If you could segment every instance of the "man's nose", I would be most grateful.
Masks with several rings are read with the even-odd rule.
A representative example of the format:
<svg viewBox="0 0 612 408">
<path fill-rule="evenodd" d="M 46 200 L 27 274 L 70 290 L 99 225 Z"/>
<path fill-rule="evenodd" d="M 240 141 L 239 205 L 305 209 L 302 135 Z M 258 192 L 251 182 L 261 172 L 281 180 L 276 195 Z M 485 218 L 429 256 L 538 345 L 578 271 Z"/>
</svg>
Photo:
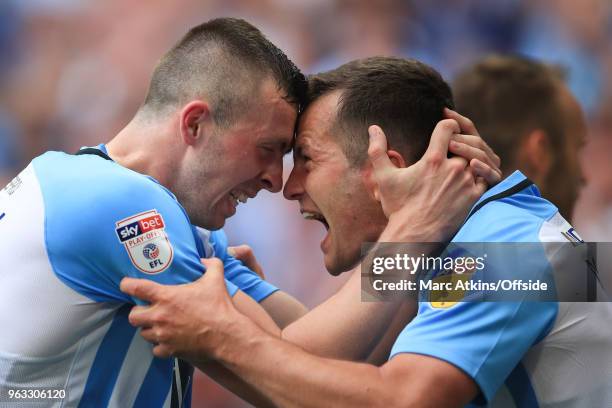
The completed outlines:
<svg viewBox="0 0 612 408">
<path fill-rule="evenodd" d="M 303 189 L 303 185 L 300 179 L 299 171 L 294 168 L 291 172 L 287 181 L 284 188 L 283 193 L 284 197 L 288 200 L 299 200 L 302 195 L 304 191 Z"/>
<path fill-rule="evenodd" d="M 282 159 L 280 159 L 271 164 L 266 169 L 261 175 L 260 180 L 261 183 L 265 189 L 273 193 L 276 193 L 281 191 L 283 184 L 283 163 Z"/>
</svg>

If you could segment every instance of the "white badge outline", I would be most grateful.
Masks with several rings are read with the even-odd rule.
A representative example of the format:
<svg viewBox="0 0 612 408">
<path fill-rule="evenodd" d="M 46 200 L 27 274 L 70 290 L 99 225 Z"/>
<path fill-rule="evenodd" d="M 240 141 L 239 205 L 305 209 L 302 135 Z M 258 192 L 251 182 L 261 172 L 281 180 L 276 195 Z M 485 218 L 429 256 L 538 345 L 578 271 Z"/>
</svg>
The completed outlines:
<svg viewBox="0 0 612 408">
<path fill-rule="evenodd" d="M 174 252 L 173 247 L 168 238 L 165 228 L 166 224 L 161 213 L 158 212 L 157 209 L 151 209 L 140 213 L 121 220 L 115 223 L 115 232 L 119 228 L 121 228 L 120 224 L 124 224 L 128 221 L 139 218 L 141 218 L 145 215 L 158 215 L 161 219 L 164 226 L 163 228 L 160 228 L 164 236 L 165 241 L 166 241 L 170 251 L 169 258 L 166 262 L 164 267 L 158 271 L 154 271 L 146 270 L 142 269 L 134 259 L 131 252 L 126 243 L 122 242 L 120 238 L 116 233 L 117 238 L 128 254 L 131 262 L 138 270 L 146 274 L 151 275 L 157 275 L 163 272 L 172 264 Z"/>
</svg>

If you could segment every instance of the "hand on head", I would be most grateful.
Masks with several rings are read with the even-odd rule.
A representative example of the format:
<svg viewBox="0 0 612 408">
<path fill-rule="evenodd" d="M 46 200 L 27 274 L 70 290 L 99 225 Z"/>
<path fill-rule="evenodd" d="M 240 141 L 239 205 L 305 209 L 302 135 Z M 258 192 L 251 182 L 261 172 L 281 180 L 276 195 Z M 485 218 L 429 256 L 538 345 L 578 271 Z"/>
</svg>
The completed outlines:
<svg viewBox="0 0 612 408">
<path fill-rule="evenodd" d="M 477 131 L 470 120 L 448 109 L 445 113 L 448 118 L 439 122 L 434 130 L 427 150 L 419 161 L 407 168 L 398 168 L 389 158 L 386 138 L 382 129 L 375 125 L 369 127 L 370 143 L 368 154 L 373 167 L 374 178 L 377 184 L 376 197 L 380 201 L 386 216 L 405 228 L 417 233 L 421 231 L 428 241 L 434 238 L 442 242 L 450 239 L 464 220 L 470 208 L 486 190 L 488 186 L 500 181 L 499 159 L 479 136 Z M 462 156 L 448 158 L 449 150 Z"/>
<path fill-rule="evenodd" d="M 445 118 L 455 120 L 460 127 L 461 133 L 451 135 L 448 151 L 467 160 L 475 175 L 483 177 L 490 187 L 498 183 L 502 178 L 502 173 L 500 169 L 501 160 L 482 138 L 472 121 L 468 118 L 452 110 L 445 108 L 444 113 Z"/>
</svg>

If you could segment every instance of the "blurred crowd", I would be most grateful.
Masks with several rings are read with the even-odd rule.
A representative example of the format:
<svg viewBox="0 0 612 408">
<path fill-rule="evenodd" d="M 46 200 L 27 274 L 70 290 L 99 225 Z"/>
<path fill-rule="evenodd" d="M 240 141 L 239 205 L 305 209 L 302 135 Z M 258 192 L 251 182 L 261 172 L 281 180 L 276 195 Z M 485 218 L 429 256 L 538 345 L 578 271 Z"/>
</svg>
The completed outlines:
<svg viewBox="0 0 612 408">
<path fill-rule="evenodd" d="M 612 25 L 612 3 L 608 0 L 374 0 L 202 0 L 102 0 L 5 0 L 0 3 L 0 175 L 0 186 L 5 184 L 34 157 L 48 150 L 74 151 L 84 145 L 93 145 L 110 140 L 131 118 L 144 97 L 149 77 L 158 58 L 191 26 L 218 16 L 243 17 L 258 27 L 307 74 L 329 69 L 352 59 L 376 55 L 395 55 L 419 59 L 437 68 L 449 82 L 460 68 L 489 53 L 519 53 L 562 65 L 567 71 L 568 84 L 586 112 L 590 135 L 581 157 L 586 181 L 573 218 L 575 227 L 589 241 L 609 241 L 612 236 Z M 270 280 L 312 307 L 330 295 L 344 280 L 326 275 L 318 245 L 324 233 L 320 224 L 301 220 L 296 204 L 263 192 L 228 222 L 226 230 L 232 243 L 247 243 L 253 247 Z M 208 401 L 210 407 L 233 407 L 240 403 L 200 379 L 194 391 L 196 401 Z M 291 158 L 287 156 L 285 174 L 291 170 Z"/>
</svg>

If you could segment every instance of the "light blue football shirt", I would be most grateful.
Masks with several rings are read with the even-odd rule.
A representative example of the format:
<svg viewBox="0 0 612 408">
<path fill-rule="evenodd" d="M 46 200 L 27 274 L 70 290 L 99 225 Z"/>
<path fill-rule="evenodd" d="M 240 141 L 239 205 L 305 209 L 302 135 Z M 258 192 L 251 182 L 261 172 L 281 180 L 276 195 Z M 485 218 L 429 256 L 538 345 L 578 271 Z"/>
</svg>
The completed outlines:
<svg viewBox="0 0 612 408">
<path fill-rule="evenodd" d="M 390 359 L 402 353 L 416 353 L 441 359 L 461 369 L 477 383 L 481 393 L 472 404 L 479 406 L 488 404 L 495 407 L 534 407 L 543 406 L 566 407 L 608 406 L 612 405 L 612 352 L 612 311 L 609 303 L 574 303 L 526 301 L 490 302 L 483 301 L 459 302 L 447 307 L 421 299 L 417 316 L 401 333 L 392 348 Z M 497 243 L 504 242 L 532 243 L 522 265 L 529 265 L 521 270 L 512 269 L 512 259 L 503 267 L 501 273 L 507 277 L 540 278 L 554 282 L 554 271 L 564 265 L 556 265 L 548 250 L 552 243 L 567 242 L 567 236 L 578 237 L 569 223 L 563 219 L 555 206 L 541 197 L 536 187 L 527 182 L 524 175 L 517 171 L 487 192 L 474 207 L 483 206 L 473 213 L 453 239 L 454 243 L 479 242 Z"/>
<path fill-rule="evenodd" d="M 4 328 L 0 338 L 0 388 L 48 387 L 66 389 L 67 397 L 62 401 L 48 401 L 50 406 L 75 407 L 107 406 L 118 407 L 170 407 L 174 360 L 154 358 L 151 345 L 139 336 L 127 319 L 131 307 L 139 301 L 119 291 L 120 280 L 129 276 L 171 285 L 192 282 L 205 272 L 199 258 L 216 256 L 224 262 L 228 292 L 233 296 L 239 288 L 259 302 L 277 290 L 227 253 L 227 239 L 222 231 L 211 232 L 192 226 L 187 215 L 172 193 L 151 178 L 94 155 L 72 155 L 56 152 L 49 152 L 37 158 L 0 193 L 0 256 L 5 265 L 0 270 L 0 327 Z M 190 385 L 182 398 L 189 403 Z"/>
</svg>

